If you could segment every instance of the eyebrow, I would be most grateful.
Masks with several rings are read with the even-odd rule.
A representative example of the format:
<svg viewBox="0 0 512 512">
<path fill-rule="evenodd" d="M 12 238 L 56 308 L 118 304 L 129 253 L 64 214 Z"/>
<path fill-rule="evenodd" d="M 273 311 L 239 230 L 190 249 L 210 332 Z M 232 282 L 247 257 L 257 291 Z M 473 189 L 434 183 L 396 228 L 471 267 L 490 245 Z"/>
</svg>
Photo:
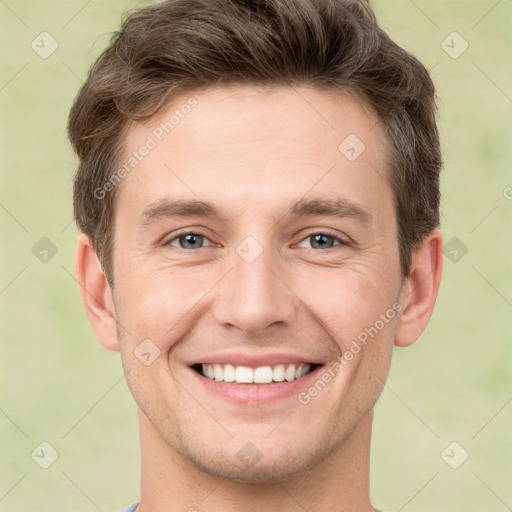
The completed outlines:
<svg viewBox="0 0 512 512">
<path fill-rule="evenodd" d="M 316 199 L 310 200 L 302 199 L 293 204 L 289 213 L 294 216 L 320 215 L 341 218 L 353 218 L 360 221 L 365 224 L 371 224 L 372 217 L 368 209 L 362 205 L 356 203 L 347 199 L 342 198 L 334 200 L 324 200 Z"/>
<path fill-rule="evenodd" d="M 344 198 L 333 200 L 315 199 L 307 200 L 303 198 L 293 204 L 285 215 L 294 217 L 318 215 L 340 218 L 352 218 L 360 221 L 365 224 L 371 224 L 372 217 L 368 209 L 362 205 L 356 203 Z M 146 228 L 153 223 L 161 219 L 176 217 L 219 217 L 219 213 L 213 204 L 198 200 L 175 200 L 164 198 L 150 204 L 142 213 L 139 218 L 138 224 L 139 228 Z"/>
</svg>

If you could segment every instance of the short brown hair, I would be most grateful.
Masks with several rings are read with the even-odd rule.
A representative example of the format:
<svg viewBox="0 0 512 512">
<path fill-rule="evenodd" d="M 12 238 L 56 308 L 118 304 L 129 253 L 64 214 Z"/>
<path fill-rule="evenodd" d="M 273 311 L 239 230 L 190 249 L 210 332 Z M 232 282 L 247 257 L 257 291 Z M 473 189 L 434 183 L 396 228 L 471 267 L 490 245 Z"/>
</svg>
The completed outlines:
<svg viewBox="0 0 512 512">
<path fill-rule="evenodd" d="M 412 254 L 430 231 L 439 225 L 439 174 L 442 165 L 438 132 L 435 119 L 435 88 L 428 71 L 417 59 L 393 41 L 378 25 L 374 12 L 365 0 L 167 0 L 131 13 L 94 64 L 70 111 L 68 130 L 70 140 L 79 158 L 79 165 L 74 182 L 74 215 L 78 228 L 90 237 L 113 289 L 113 230 L 117 189 L 99 199 L 94 192 L 106 182 L 115 170 L 130 121 L 148 119 L 159 111 L 173 95 L 195 89 L 227 84 L 268 85 L 303 85 L 325 90 L 355 92 L 375 110 L 385 130 L 388 148 L 388 178 L 394 195 L 402 279 L 410 274 Z"/>
</svg>

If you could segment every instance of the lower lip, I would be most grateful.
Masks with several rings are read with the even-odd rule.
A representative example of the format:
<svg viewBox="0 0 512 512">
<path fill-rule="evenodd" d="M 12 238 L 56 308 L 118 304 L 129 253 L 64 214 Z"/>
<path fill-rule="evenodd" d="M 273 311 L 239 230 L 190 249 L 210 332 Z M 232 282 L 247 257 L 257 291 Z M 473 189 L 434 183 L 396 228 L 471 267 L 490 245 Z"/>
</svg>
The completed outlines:
<svg viewBox="0 0 512 512">
<path fill-rule="evenodd" d="M 319 366 L 305 376 L 291 382 L 285 381 L 279 383 L 257 384 L 249 384 L 227 383 L 222 381 L 218 381 L 205 377 L 193 369 L 189 367 L 189 369 L 203 386 L 210 392 L 216 395 L 236 402 L 256 404 L 263 403 L 272 403 L 291 396 L 297 395 L 300 391 L 309 386 L 316 378 L 323 366 Z"/>
</svg>

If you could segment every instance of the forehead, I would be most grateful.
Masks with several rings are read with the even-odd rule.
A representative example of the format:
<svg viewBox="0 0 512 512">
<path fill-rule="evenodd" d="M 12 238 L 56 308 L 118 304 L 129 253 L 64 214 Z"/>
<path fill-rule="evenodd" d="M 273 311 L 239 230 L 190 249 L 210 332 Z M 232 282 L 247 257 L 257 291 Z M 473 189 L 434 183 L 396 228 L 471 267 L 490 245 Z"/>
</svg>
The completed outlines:
<svg viewBox="0 0 512 512">
<path fill-rule="evenodd" d="M 212 144 L 227 143 L 231 144 L 275 140 L 300 142 L 336 150 L 344 136 L 351 133 L 364 140 L 370 150 L 375 149 L 384 135 L 377 116 L 366 100 L 352 92 L 332 91 L 322 91 L 308 87 L 230 85 L 195 90 L 175 96 L 159 113 L 143 123 L 133 124 L 128 132 L 127 141 L 129 147 L 135 146 L 149 133 L 158 144 L 174 141 L 177 146 L 183 141 L 191 143 L 191 135 L 199 137 L 193 142 L 201 145 L 201 151 L 207 151 Z"/>
<path fill-rule="evenodd" d="M 119 186 L 117 203 L 141 212 L 151 203 L 170 195 L 180 198 L 193 198 L 210 202 L 235 200 L 238 204 L 256 199 L 266 201 L 270 209 L 273 201 L 294 196 L 301 197 L 309 192 L 327 195 L 345 187 L 348 194 L 354 195 L 359 184 L 359 199 L 370 202 L 378 200 L 386 183 L 387 154 L 384 145 L 384 132 L 376 116 L 362 99 L 346 93 L 321 91 L 306 87 L 276 87 L 230 86 L 191 91 L 175 97 L 155 116 L 143 123 L 135 123 L 129 128 L 123 159 L 124 164 L 131 158 L 133 165 Z"/>
</svg>

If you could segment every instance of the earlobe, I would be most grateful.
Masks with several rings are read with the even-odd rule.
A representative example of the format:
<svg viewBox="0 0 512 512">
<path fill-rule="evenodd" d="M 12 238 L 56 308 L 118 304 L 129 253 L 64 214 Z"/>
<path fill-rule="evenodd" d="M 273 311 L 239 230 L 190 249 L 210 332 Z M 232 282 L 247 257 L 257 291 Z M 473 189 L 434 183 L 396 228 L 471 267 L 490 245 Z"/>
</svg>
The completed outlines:
<svg viewBox="0 0 512 512">
<path fill-rule="evenodd" d="M 88 317 L 96 337 L 102 346 L 110 350 L 119 351 L 119 345 L 117 335 L 117 328 L 113 298 L 106 276 L 102 269 L 95 250 L 89 237 L 82 233 L 78 240 L 75 253 L 75 270 L 79 286 L 80 295 Z"/>
<path fill-rule="evenodd" d="M 432 314 L 439 290 L 443 265 L 443 239 L 442 232 L 438 229 L 434 229 L 425 239 L 420 247 L 413 255 L 410 275 L 404 284 L 399 300 L 403 308 L 397 322 L 395 334 L 395 345 L 403 347 L 411 345 L 419 338 L 426 327 Z"/>
</svg>

